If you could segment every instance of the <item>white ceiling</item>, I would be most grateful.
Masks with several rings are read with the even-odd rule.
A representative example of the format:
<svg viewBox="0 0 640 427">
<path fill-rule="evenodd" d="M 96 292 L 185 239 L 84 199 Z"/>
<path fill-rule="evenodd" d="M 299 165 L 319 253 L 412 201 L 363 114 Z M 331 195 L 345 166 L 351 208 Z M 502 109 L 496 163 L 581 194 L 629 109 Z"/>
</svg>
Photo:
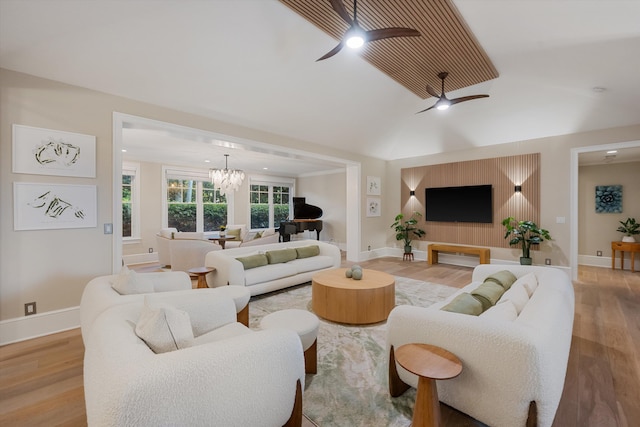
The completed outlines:
<svg viewBox="0 0 640 427">
<path fill-rule="evenodd" d="M 491 97 L 459 104 L 446 111 L 416 112 L 433 104 L 433 99 L 422 100 L 355 54 L 344 50 L 329 60 L 316 63 L 317 58 L 335 46 L 336 41 L 276 0 L 132 0 L 0 0 L 0 67 L 155 104 L 333 148 L 388 160 L 640 123 L 640 0 L 452 0 L 501 75 L 497 79 L 449 93 L 449 98 L 487 92 Z M 336 164 L 297 158 L 288 174 L 335 168 Z M 249 150 L 239 155 L 232 154 L 229 167 L 237 167 L 234 157 L 252 158 Z M 190 162 L 203 161 L 203 154 L 196 148 Z M 156 138 L 153 146 L 158 155 L 162 152 Z M 250 166 L 259 171 L 261 164 Z"/>
</svg>

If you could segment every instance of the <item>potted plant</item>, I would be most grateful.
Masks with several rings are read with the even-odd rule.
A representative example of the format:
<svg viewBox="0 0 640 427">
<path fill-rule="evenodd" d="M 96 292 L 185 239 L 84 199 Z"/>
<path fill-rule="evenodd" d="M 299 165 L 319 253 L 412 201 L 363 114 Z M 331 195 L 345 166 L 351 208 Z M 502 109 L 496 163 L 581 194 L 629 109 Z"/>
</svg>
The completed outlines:
<svg viewBox="0 0 640 427">
<path fill-rule="evenodd" d="M 538 225 L 531 221 L 516 221 L 514 217 L 508 217 L 503 220 L 502 224 L 506 229 L 505 239 L 510 238 L 509 245 L 521 245 L 522 249 L 522 256 L 520 259 L 520 265 L 532 265 L 532 260 L 530 256 L 530 248 L 532 244 L 538 244 L 544 241 L 545 239 L 552 240 L 548 230 L 542 229 Z"/>
<path fill-rule="evenodd" d="M 403 221 L 404 215 L 401 213 L 396 216 L 394 222 L 391 226 L 396 232 L 396 239 L 404 242 L 404 253 L 412 253 L 411 241 L 413 237 L 420 238 L 427 234 L 425 231 L 416 227 L 418 220 L 422 215 L 416 210 L 408 220 Z"/>
<path fill-rule="evenodd" d="M 621 225 L 616 230 L 625 234 L 622 239 L 623 242 L 635 242 L 633 235 L 640 234 L 640 223 L 636 222 L 635 218 L 627 218 L 627 221 L 619 221 Z"/>
<path fill-rule="evenodd" d="M 225 225 L 221 225 L 220 228 L 219 236 L 221 237 L 225 237 L 226 233 L 226 227 Z"/>
</svg>

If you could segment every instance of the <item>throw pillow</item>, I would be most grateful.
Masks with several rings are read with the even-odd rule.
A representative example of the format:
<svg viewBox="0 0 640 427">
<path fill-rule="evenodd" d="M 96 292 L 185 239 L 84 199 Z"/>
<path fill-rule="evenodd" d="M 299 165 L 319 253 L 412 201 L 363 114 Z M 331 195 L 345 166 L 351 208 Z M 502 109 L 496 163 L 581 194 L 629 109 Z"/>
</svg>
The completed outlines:
<svg viewBox="0 0 640 427">
<path fill-rule="evenodd" d="M 480 317 L 498 320 L 515 321 L 518 315 L 517 311 L 515 307 L 511 301 L 507 301 L 496 305 L 481 314 Z"/>
<path fill-rule="evenodd" d="M 296 248 L 297 256 L 297 258 L 306 258 L 315 256 L 319 255 L 320 251 L 319 246 L 317 245 L 313 245 L 309 246 Z"/>
<path fill-rule="evenodd" d="M 533 272 L 531 272 L 521 277 L 515 282 L 513 286 L 519 285 L 521 283 L 523 284 L 527 292 L 529 297 L 531 297 L 537 288 L 538 284 L 537 278 Z"/>
<path fill-rule="evenodd" d="M 286 249 L 271 251 L 267 251 L 266 254 L 269 264 L 283 263 L 291 261 L 297 259 L 297 252 L 295 248 L 289 248 L 291 249 Z"/>
<path fill-rule="evenodd" d="M 515 275 L 511 272 L 507 270 L 502 270 L 491 275 L 484 279 L 485 282 L 490 281 L 494 282 L 500 285 L 507 291 L 513 284 L 517 279 Z"/>
<path fill-rule="evenodd" d="M 483 310 L 480 301 L 468 293 L 462 293 L 457 295 L 453 300 L 443 307 L 442 306 L 441 310 L 446 311 L 477 316 L 481 314 Z"/>
<path fill-rule="evenodd" d="M 488 281 L 483 283 L 470 293 L 471 295 L 477 298 L 481 302 L 483 309 L 483 311 L 488 309 L 495 305 L 500 298 L 505 292 L 505 290 L 501 285 L 491 281 Z"/>
<path fill-rule="evenodd" d="M 121 295 L 138 294 L 149 293 L 154 292 L 153 285 L 150 281 L 144 280 L 140 280 L 136 272 L 129 269 L 125 264 L 112 284 L 112 288 Z"/>
<path fill-rule="evenodd" d="M 136 335 L 145 342 L 154 353 L 162 353 L 189 347 L 192 343 L 194 339 L 190 318 L 187 312 L 178 309 L 167 304 L 159 303 L 150 306 L 145 299 L 141 314 L 135 328 Z"/>
<path fill-rule="evenodd" d="M 527 303 L 529 299 L 528 293 L 522 284 L 517 286 L 513 286 L 506 292 L 504 294 L 497 304 L 507 301 L 511 301 L 516 308 L 517 313 L 519 315 L 524 307 Z"/>
<path fill-rule="evenodd" d="M 235 259 L 239 261 L 243 264 L 244 270 L 255 268 L 267 265 L 269 263 L 266 255 L 264 254 L 249 255 L 251 256 L 239 257 Z"/>
<path fill-rule="evenodd" d="M 257 232 L 256 233 L 254 239 L 257 239 L 262 237 L 263 235 L 263 231 L 259 231 Z"/>
<path fill-rule="evenodd" d="M 262 234 L 262 237 L 267 237 L 275 234 L 276 232 L 274 228 L 267 228 L 269 229 L 265 229 Z"/>
<path fill-rule="evenodd" d="M 247 242 L 255 239 L 257 235 L 257 232 L 248 232 L 245 236 L 243 240 L 243 242 Z"/>
</svg>

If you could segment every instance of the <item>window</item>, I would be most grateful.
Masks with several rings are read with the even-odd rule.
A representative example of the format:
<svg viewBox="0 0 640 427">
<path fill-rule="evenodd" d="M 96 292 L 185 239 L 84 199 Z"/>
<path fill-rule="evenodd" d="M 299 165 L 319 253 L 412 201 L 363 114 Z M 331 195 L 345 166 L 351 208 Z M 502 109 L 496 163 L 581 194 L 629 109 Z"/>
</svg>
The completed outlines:
<svg viewBox="0 0 640 427">
<path fill-rule="evenodd" d="M 165 169 L 166 183 L 166 200 L 167 226 L 175 228 L 179 231 L 186 232 L 206 232 L 219 230 L 220 226 L 226 224 L 228 207 L 227 198 L 220 194 L 219 190 L 214 188 L 208 177 L 208 171 Z"/>
<path fill-rule="evenodd" d="M 280 226 L 280 222 L 286 220 L 292 216 L 291 196 L 293 188 L 293 182 L 281 182 L 275 183 L 263 182 L 257 179 L 252 179 L 250 186 L 250 219 L 251 229 L 276 228 Z"/>
<path fill-rule="evenodd" d="M 127 162 L 123 162 L 122 173 L 122 236 L 124 240 L 140 239 L 139 193 L 139 164 Z"/>
</svg>

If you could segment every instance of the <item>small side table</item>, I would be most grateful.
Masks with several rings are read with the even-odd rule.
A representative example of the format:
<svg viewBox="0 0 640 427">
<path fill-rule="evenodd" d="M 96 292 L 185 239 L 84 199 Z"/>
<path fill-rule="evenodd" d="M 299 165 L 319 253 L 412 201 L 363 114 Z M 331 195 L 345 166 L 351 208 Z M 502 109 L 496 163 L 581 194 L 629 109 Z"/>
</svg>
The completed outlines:
<svg viewBox="0 0 640 427">
<path fill-rule="evenodd" d="M 236 240 L 236 237 L 235 236 L 231 236 L 229 237 L 214 237 L 210 239 L 217 243 L 221 246 L 223 250 L 225 249 L 225 245 L 226 241 L 231 241 Z"/>
<path fill-rule="evenodd" d="M 462 364 L 455 354 L 436 346 L 427 344 L 406 344 L 399 347 L 395 352 L 396 361 L 406 370 L 419 376 L 418 387 L 412 423 L 413 427 L 439 426 L 441 421 L 440 409 L 436 381 L 454 378 L 462 372 Z"/>
<path fill-rule="evenodd" d="M 197 276 L 197 288 L 208 288 L 206 280 L 206 275 L 211 272 L 215 271 L 215 268 L 209 267 L 198 267 L 194 268 L 188 269 L 188 273 Z"/>
<path fill-rule="evenodd" d="M 414 255 L 411 251 L 410 253 L 404 253 L 403 256 L 403 261 L 410 260 L 408 261 L 413 261 L 414 259 Z"/>
<path fill-rule="evenodd" d="M 624 252 L 631 252 L 631 270 L 633 274 L 635 271 L 635 253 L 640 251 L 640 243 L 636 242 L 630 242 L 614 241 L 611 243 L 612 255 L 612 270 L 615 269 L 615 253 L 617 249 L 620 253 L 620 269 L 624 271 Z"/>
</svg>

